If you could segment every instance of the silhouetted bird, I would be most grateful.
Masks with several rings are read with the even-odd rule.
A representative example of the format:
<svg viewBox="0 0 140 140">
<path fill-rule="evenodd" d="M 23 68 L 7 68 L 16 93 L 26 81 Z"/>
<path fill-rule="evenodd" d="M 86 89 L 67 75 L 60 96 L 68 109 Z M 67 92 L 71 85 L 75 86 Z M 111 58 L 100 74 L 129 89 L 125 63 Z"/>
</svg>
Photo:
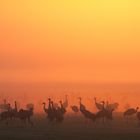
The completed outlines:
<svg viewBox="0 0 140 140">
<path fill-rule="evenodd" d="M 99 111 L 96 113 L 96 120 L 99 119 L 103 119 L 103 124 L 105 120 L 105 119 L 112 120 L 113 118 L 112 114 L 114 110 L 112 109 L 113 110 L 108 110 L 104 109 Z"/>
<path fill-rule="evenodd" d="M 129 109 L 124 112 L 124 117 L 128 116 L 132 116 L 132 115 L 136 114 L 139 108 L 138 106 L 136 109 L 132 108 Z"/>
<path fill-rule="evenodd" d="M 0 103 L 0 106 L 1 112 L 7 111 L 9 108 L 9 103 L 7 103 L 6 98 L 1 105 Z"/>
<path fill-rule="evenodd" d="M 139 126 L 140 124 L 140 112 L 137 112 L 137 117 L 139 121 Z"/>
<path fill-rule="evenodd" d="M 31 120 L 32 115 L 33 117 L 34 111 L 33 113 L 34 109 L 34 105 L 32 104 L 27 104 L 26 108 L 27 106 L 27 110 L 21 109 L 19 110 L 18 115 L 19 118 L 22 122 L 27 123 L 25 122 L 29 121 L 27 122 L 33 126 L 33 122 Z"/>
<path fill-rule="evenodd" d="M 43 104 L 43 108 L 44 112 L 48 115 L 48 109 L 46 107 L 46 103 L 45 102 L 41 103 Z"/>
<path fill-rule="evenodd" d="M 118 107 L 119 105 L 120 104 L 116 103 L 109 104 L 108 100 L 106 103 L 106 109 L 109 110 L 114 110 L 115 111 Z"/>
<path fill-rule="evenodd" d="M 56 110 L 53 104 L 53 100 L 52 102 L 50 98 L 48 98 L 48 108 L 45 108 L 45 104 L 44 107 L 44 111 L 46 112 L 48 120 L 50 121 L 48 122 L 53 122 L 55 119 Z"/>
<path fill-rule="evenodd" d="M 6 104 L 6 108 L 7 110 L 2 112 L 0 115 L 0 120 L 3 121 L 7 121 L 6 123 L 8 124 L 8 120 L 12 120 L 12 119 L 17 117 L 18 116 L 17 107 L 16 100 L 15 103 L 15 108 L 12 109 L 10 104 Z"/>
<path fill-rule="evenodd" d="M 79 101 L 80 99 L 79 105 L 80 103 L 80 111 L 84 116 L 86 119 L 91 119 L 89 120 L 95 121 L 95 114 L 87 110 L 85 106 L 82 104 L 81 100 L 82 100 L 80 96 Z"/>
<path fill-rule="evenodd" d="M 0 116 L 0 121 L 4 121 L 5 120 L 6 121 L 10 119 L 11 120 L 12 120 L 13 114 L 11 111 L 5 111 L 1 113 Z"/>
<path fill-rule="evenodd" d="M 71 108 L 73 112 L 78 113 L 79 111 L 78 107 L 74 105 L 72 106 L 71 107 Z"/>
<path fill-rule="evenodd" d="M 56 122 L 58 123 L 59 121 L 59 123 L 63 122 L 64 118 L 64 114 L 66 113 L 66 110 L 64 106 L 63 105 L 62 101 L 60 101 L 60 108 L 58 105 L 58 108 L 56 110 Z"/>
<path fill-rule="evenodd" d="M 51 108 L 49 110 L 48 114 L 48 118 L 50 122 L 56 121 L 56 116 L 57 110 L 54 105 L 53 101 L 49 102 L 51 103 Z"/>
<path fill-rule="evenodd" d="M 79 98 L 80 110 L 81 112 L 81 110 L 85 110 L 86 109 L 85 105 L 82 104 L 82 98 L 80 96 Z"/>
<path fill-rule="evenodd" d="M 58 105 L 58 109 L 57 107 L 55 114 L 56 112 L 55 116 L 56 120 L 56 123 L 61 123 L 64 119 L 63 114 L 60 107 Z"/>
<path fill-rule="evenodd" d="M 66 113 L 66 108 L 65 108 L 63 103 L 61 102 L 63 101 L 60 101 L 60 105 L 61 107 L 60 108 L 63 115 Z"/>
<path fill-rule="evenodd" d="M 95 104 L 97 109 L 99 110 L 103 110 L 103 104 L 99 103 L 98 103 L 96 98 L 94 98 Z"/>
<path fill-rule="evenodd" d="M 66 108 L 68 107 L 68 95 L 65 95 L 65 100 L 63 104 L 63 107 Z"/>
<path fill-rule="evenodd" d="M 14 104 L 15 104 L 14 108 L 13 108 L 9 111 L 14 115 L 11 117 L 15 119 L 18 118 L 18 113 L 17 102 L 15 100 Z"/>
</svg>

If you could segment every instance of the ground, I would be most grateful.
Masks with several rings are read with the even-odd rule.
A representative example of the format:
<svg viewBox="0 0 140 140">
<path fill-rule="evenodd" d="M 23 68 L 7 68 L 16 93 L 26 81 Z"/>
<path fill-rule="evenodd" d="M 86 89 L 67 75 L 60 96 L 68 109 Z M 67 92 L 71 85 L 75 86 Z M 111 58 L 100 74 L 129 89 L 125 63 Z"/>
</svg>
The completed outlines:
<svg viewBox="0 0 140 140">
<path fill-rule="evenodd" d="M 45 115 L 35 115 L 32 119 L 34 123 L 34 126 L 32 127 L 28 125 L 24 125 L 18 120 L 10 122 L 8 126 L 6 126 L 4 122 L 1 122 L 0 129 L 0 139 L 5 140 L 56 140 L 140 140 L 140 128 L 138 124 L 138 121 L 134 118 L 136 117 L 133 118 L 127 123 L 122 116 L 122 115 L 118 114 L 120 115 L 115 116 L 113 121 L 106 124 L 102 124 L 101 121 L 95 124 L 91 122 L 87 125 L 84 117 L 74 115 L 70 116 L 66 116 L 64 121 L 63 124 L 52 125 L 48 123 L 46 118 Z"/>
</svg>

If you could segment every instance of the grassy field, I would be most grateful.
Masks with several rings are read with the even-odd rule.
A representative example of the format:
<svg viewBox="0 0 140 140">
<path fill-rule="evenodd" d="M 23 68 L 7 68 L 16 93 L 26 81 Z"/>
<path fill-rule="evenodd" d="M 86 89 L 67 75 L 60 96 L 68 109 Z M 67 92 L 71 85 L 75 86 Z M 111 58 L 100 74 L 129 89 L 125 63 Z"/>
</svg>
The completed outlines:
<svg viewBox="0 0 140 140">
<path fill-rule="evenodd" d="M 90 122 L 89 122 L 88 126 L 85 122 L 85 118 L 81 116 L 74 116 L 67 115 L 65 118 L 64 122 L 61 124 L 53 125 L 48 123 L 46 118 L 45 115 L 35 115 L 32 119 L 34 123 L 34 126 L 32 127 L 28 125 L 24 125 L 18 120 L 10 122 L 8 126 L 6 126 L 4 122 L 1 122 L 0 129 L 0 139 L 3 140 L 44 140 L 94 140 L 140 140 L 140 128 L 136 119 L 132 118 L 128 123 L 123 119 L 121 114 L 116 114 L 114 120 L 108 124 L 103 124 L 99 122 L 95 124 Z"/>
</svg>

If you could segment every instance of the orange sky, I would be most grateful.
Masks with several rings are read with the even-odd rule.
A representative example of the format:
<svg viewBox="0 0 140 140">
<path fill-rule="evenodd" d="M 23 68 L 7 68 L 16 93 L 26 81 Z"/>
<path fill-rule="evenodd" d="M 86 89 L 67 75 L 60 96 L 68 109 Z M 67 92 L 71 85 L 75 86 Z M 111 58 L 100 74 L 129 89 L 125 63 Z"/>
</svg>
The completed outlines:
<svg viewBox="0 0 140 140">
<path fill-rule="evenodd" d="M 52 0 L 54 1 L 44 0 L 40 2 L 37 0 L 6 0 L 2 0 L 0 5 L 0 34 L 1 38 L 0 43 L 0 81 L 73 81 L 96 81 L 103 82 L 101 81 L 118 82 L 140 82 L 140 65 L 139 67 L 140 59 L 140 43 L 139 39 L 140 35 L 140 2 L 129 0 L 114 0 L 116 1 L 109 0 L 103 1 L 105 0 L 73 0 L 70 2 L 63 0 Z"/>
<path fill-rule="evenodd" d="M 94 82 L 103 83 L 119 82 L 126 83 L 140 83 L 140 13 L 140 1 L 132 0 L 73 0 L 69 1 L 63 0 L 40 0 L 42 1 L 34 0 L 1 0 L 0 5 L 0 82 L 22 82 L 26 83 L 35 82 L 77 82 L 90 83 Z"/>
</svg>

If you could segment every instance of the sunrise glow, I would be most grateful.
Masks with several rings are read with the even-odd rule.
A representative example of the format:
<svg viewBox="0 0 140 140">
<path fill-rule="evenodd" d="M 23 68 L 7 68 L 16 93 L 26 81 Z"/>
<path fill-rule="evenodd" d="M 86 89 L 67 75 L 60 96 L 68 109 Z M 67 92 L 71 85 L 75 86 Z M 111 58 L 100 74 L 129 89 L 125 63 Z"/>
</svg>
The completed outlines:
<svg viewBox="0 0 140 140">
<path fill-rule="evenodd" d="M 19 92 L 30 97 L 29 101 L 33 101 L 40 104 L 43 99 L 49 96 L 56 98 L 59 96 L 63 98 L 67 91 L 72 101 L 76 103 L 78 95 L 85 97 L 85 102 L 89 105 L 91 110 L 92 99 L 96 96 L 103 99 L 113 101 L 117 101 L 121 104 L 127 96 L 128 100 L 123 103 L 122 110 L 124 109 L 125 104 L 129 103 L 135 106 L 138 104 L 140 78 L 140 1 L 132 0 L 61 0 L 1 0 L 0 5 L 0 84 L 1 82 L 0 90 L 1 96 L 5 96 L 12 100 L 16 98 L 20 97 Z M 35 87 L 39 87 L 37 90 L 31 87 Z M 51 89 L 48 85 L 52 85 Z M 102 86 L 104 90 L 100 90 Z"/>
</svg>

